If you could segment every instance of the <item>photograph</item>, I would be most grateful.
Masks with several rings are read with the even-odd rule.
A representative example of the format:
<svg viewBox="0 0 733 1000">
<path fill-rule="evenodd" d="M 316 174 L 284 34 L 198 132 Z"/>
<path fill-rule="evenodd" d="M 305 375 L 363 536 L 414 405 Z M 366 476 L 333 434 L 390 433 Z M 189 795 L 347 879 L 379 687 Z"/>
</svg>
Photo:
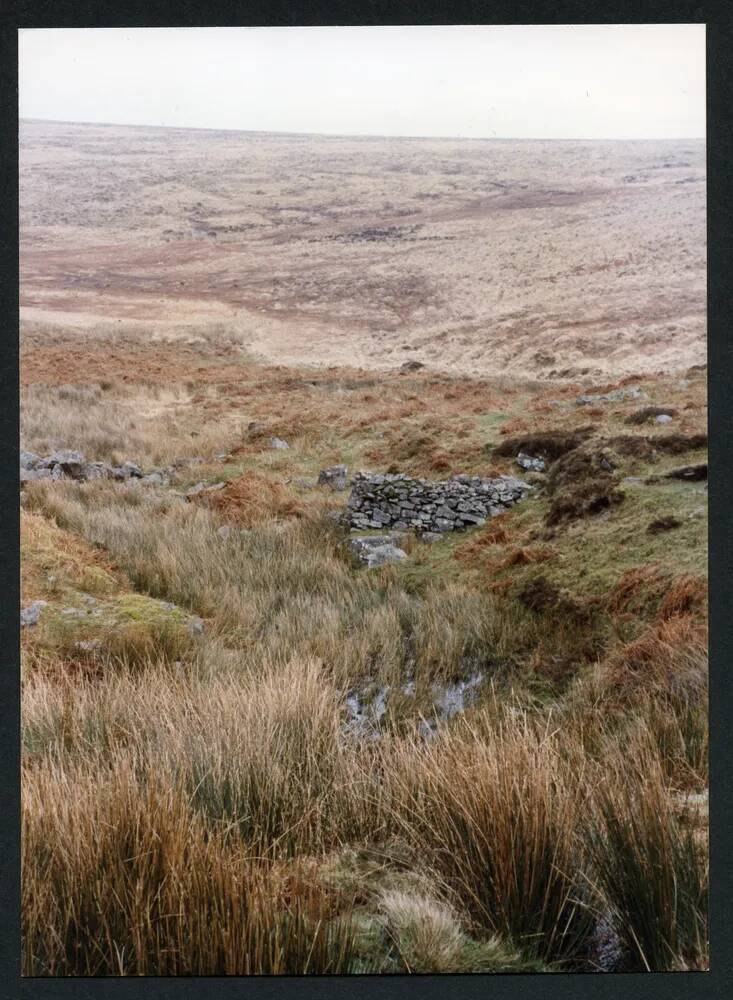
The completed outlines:
<svg viewBox="0 0 733 1000">
<path fill-rule="evenodd" d="M 19 348 L 21 971 L 23 977 L 420 976 L 442 974 L 709 973 L 708 446 L 706 26 L 703 22 L 212 27 L 20 27 L 18 33 Z"/>
</svg>

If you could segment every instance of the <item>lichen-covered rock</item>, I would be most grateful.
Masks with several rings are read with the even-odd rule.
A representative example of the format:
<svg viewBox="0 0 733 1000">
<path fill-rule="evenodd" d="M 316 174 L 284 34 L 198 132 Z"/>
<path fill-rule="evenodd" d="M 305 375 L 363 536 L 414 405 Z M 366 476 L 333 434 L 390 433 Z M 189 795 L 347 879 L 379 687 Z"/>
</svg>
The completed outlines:
<svg viewBox="0 0 733 1000">
<path fill-rule="evenodd" d="M 143 485 L 158 487 L 164 487 L 169 485 L 170 481 L 168 476 L 164 473 L 160 471 L 155 471 L 141 477 L 138 481 Z"/>
<path fill-rule="evenodd" d="M 387 535 L 367 536 L 348 539 L 347 546 L 352 553 L 370 568 L 374 568 L 385 564 L 402 561 L 407 558 L 407 554 L 394 543 L 399 541 L 401 536 L 395 533 Z"/>
<path fill-rule="evenodd" d="M 419 532 L 441 533 L 482 524 L 486 519 L 502 512 L 523 498 L 531 488 L 527 483 L 509 476 L 487 479 L 462 475 L 450 480 L 431 481 L 409 477 L 404 474 L 372 474 L 360 472 L 353 477 L 353 485 L 344 518 L 352 529 L 362 530 L 398 527 L 403 530 L 413 529 Z"/>
<path fill-rule="evenodd" d="M 23 485 L 28 482 L 34 481 L 46 478 L 50 478 L 51 474 L 51 470 L 47 468 L 23 468 L 21 467 L 19 475 L 20 484 Z"/>
<path fill-rule="evenodd" d="M 79 481 L 89 481 L 107 479 L 127 483 L 134 481 L 153 486 L 169 485 L 169 477 L 164 471 L 157 469 L 152 470 L 146 476 L 136 462 L 126 461 L 116 467 L 100 461 L 87 461 L 82 453 L 69 450 L 59 450 L 44 458 L 29 452 L 20 451 L 20 486 L 39 479 L 50 478 L 54 480 L 73 479 Z"/>
<path fill-rule="evenodd" d="M 185 498 L 189 500 L 202 494 L 208 494 L 217 492 L 225 488 L 226 483 L 222 481 L 210 485 L 205 482 L 201 481 L 189 489 L 185 494 Z"/>
<path fill-rule="evenodd" d="M 143 478 L 143 472 L 137 464 L 131 461 L 125 461 L 119 466 L 111 468 L 112 477 L 118 480 L 127 480 L 131 478 Z"/>
<path fill-rule="evenodd" d="M 48 605 L 48 601 L 38 600 L 33 602 L 27 607 L 20 610 L 20 622 L 21 626 L 34 626 L 38 623 L 42 609 Z"/>
<path fill-rule="evenodd" d="M 576 405 L 595 405 L 599 403 L 614 402 L 621 402 L 629 400 L 635 400 L 647 398 L 647 393 L 638 386 L 631 387 L 623 387 L 604 394 L 585 394 L 578 397 L 575 401 Z"/>
<path fill-rule="evenodd" d="M 24 451 L 20 451 L 20 468 L 23 470 L 29 470 L 36 469 L 41 461 L 41 457 L 34 453 Z"/>
<path fill-rule="evenodd" d="M 72 478 L 80 478 L 83 467 L 85 463 L 85 459 L 82 453 L 69 450 L 59 450 L 46 458 L 41 460 L 40 467 L 50 468 L 53 475 L 53 470 L 58 469 L 62 475 Z"/>
<path fill-rule="evenodd" d="M 326 485 L 335 491 L 342 491 L 346 488 L 348 473 L 348 469 L 346 465 L 340 464 L 323 470 L 319 473 L 318 480 L 318 485 Z"/>
<path fill-rule="evenodd" d="M 516 457 L 516 464 L 521 468 L 527 471 L 543 472 L 545 468 L 545 462 L 542 458 L 534 457 L 521 452 Z"/>
</svg>

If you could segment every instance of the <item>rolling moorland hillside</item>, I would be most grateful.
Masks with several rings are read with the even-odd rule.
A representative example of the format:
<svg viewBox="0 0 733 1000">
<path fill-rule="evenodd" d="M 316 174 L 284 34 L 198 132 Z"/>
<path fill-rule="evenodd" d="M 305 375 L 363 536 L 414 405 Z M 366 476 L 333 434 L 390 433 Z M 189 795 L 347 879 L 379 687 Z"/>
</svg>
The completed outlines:
<svg viewBox="0 0 733 1000">
<path fill-rule="evenodd" d="M 584 144 L 332 139 L 23 123 L 21 142 L 21 449 L 23 761 L 23 969 L 30 975 L 617 971 L 707 968 L 707 426 L 704 327 L 704 150 L 691 144 Z"/>
<path fill-rule="evenodd" d="M 250 351 L 270 361 L 356 364 L 384 369 L 411 358 L 463 373 L 605 378 L 705 362 L 705 151 L 703 142 L 603 142 L 436 140 L 327 137 L 23 122 L 20 130 L 22 309 L 28 319 L 55 312 L 56 322 L 91 323 L 129 318 L 155 322 L 157 328 L 220 320 L 239 332 Z"/>
</svg>

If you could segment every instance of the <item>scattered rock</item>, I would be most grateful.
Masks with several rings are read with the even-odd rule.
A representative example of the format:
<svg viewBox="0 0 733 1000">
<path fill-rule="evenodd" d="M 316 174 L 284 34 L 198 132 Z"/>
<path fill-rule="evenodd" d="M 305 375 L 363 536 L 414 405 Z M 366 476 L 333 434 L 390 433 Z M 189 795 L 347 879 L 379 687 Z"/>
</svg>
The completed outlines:
<svg viewBox="0 0 733 1000">
<path fill-rule="evenodd" d="M 197 636 L 203 634 L 204 628 L 204 624 L 201 618 L 193 616 L 188 623 L 187 628 L 188 631 L 191 636 Z"/>
<path fill-rule="evenodd" d="M 156 487 L 165 487 L 169 485 L 170 481 L 167 475 L 159 471 L 156 471 L 149 474 L 142 476 L 139 481 L 142 485 L 146 485 Z"/>
<path fill-rule="evenodd" d="M 74 643 L 73 648 L 79 652 L 90 653 L 94 654 L 100 650 L 102 645 L 100 641 L 95 639 L 89 640 L 81 640 Z"/>
<path fill-rule="evenodd" d="M 33 626 L 38 623 L 42 609 L 47 606 L 48 602 L 41 600 L 37 600 L 25 608 L 20 610 L 20 622 L 21 626 Z"/>
<path fill-rule="evenodd" d="M 425 367 L 424 364 L 416 360 L 408 360 L 403 363 L 400 367 L 400 373 L 407 373 L 417 371 Z"/>
<path fill-rule="evenodd" d="M 585 394 L 576 398 L 575 405 L 595 405 L 599 403 L 614 402 L 620 402 L 647 398 L 647 393 L 638 386 L 632 387 L 625 387 L 614 390 L 604 394 Z"/>
<path fill-rule="evenodd" d="M 366 555 L 365 560 L 368 568 L 375 568 L 387 564 L 398 562 L 407 558 L 407 555 L 405 551 L 393 545 L 384 545 L 370 550 Z"/>
<path fill-rule="evenodd" d="M 521 451 L 516 458 L 516 464 L 521 468 L 527 471 L 543 472 L 545 468 L 545 463 L 542 458 L 529 456 Z"/>
<path fill-rule="evenodd" d="M 20 466 L 21 470 L 29 470 L 36 469 L 41 462 L 41 457 L 33 453 L 22 451 L 20 453 Z"/>
<path fill-rule="evenodd" d="M 53 475 L 53 470 L 57 468 L 60 469 L 60 473 L 71 478 L 81 478 L 81 472 L 85 463 L 84 455 L 79 452 L 68 450 L 59 450 L 46 458 L 41 460 L 40 467 L 50 468 Z"/>
<path fill-rule="evenodd" d="M 48 468 L 41 468 L 31 469 L 21 468 L 19 477 L 21 486 L 25 484 L 25 483 L 51 477 L 51 470 Z"/>
<path fill-rule="evenodd" d="M 106 478 L 125 478 L 121 476 L 114 476 L 112 468 L 101 462 L 90 462 L 85 465 L 81 478 L 87 481 Z"/>
<path fill-rule="evenodd" d="M 185 496 L 186 498 L 190 498 L 195 496 L 206 489 L 207 485 L 204 481 L 200 481 L 186 491 Z"/>
<path fill-rule="evenodd" d="M 154 486 L 158 485 L 167 486 L 169 482 L 168 476 L 161 470 L 153 470 L 145 476 L 139 466 L 131 461 L 126 461 L 116 467 L 100 461 L 87 461 L 82 453 L 69 450 L 59 450 L 44 458 L 29 452 L 20 452 L 20 484 L 46 478 L 60 480 L 68 478 L 78 481 L 90 481 L 102 479 L 109 479 L 122 482 L 137 481 Z"/>
<path fill-rule="evenodd" d="M 401 540 L 401 536 L 393 533 L 388 535 L 356 537 L 348 540 L 346 544 L 348 549 L 362 562 L 366 564 L 368 568 L 373 568 L 390 563 L 398 562 L 408 557 L 405 551 L 398 547 L 395 543 Z"/>
<path fill-rule="evenodd" d="M 269 440 L 269 444 L 272 449 L 279 450 L 286 450 L 290 447 L 288 443 L 281 439 L 277 437 L 271 437 Z"/>
<path fill-rule="evenodd" d="M 143 473 L 139 466 L 135 463 L 130 461 L 125 461 L 119 466 L 111 468 L 112 478 L 119 480 L 127 480 L 131 478 L 136 478 L 138 479 L 143 477 Z"/>
<path fill-rule="evenodd" d="M 672 421 L 672 416 L 668 414 L 661 414 L 655 417 L 656 422 L 660 424 L 664 424 L 668 423 Z"/>
<path fill-rule="evenodd" d="M 672 418 L 677 415 L 677 409 L 673 407 L 651 406 L 646 406 L 632 413 L 626 418 L 625 423 L 632 425 L 641 425 L 646 423 L 653 419 L 657 420 L 661 416 Z M 667 420 L 662 420 L 661 423 L 670 422 Z"/>
<path fill-rule="evenodd" d="M 210 485 L 202 481 L 200 481 L 188 490 L 184 495 L 187 500 L 204 493 L 209 494 L 225 488 L 226 483 L 221 481 Z"/>
<path fill-rule="evenodd" d="M 318 485 L 328 485 L 333 491 L 343 491 L 346 487 L 348 474 L 348 470 L 347 466 L 341 464 L 321 470 L 318 477 Z"/>
<path fill-rule="evenodd" d="M 232 528 L 228 525 L 224 525 L 217 529 L 217 533 L 219 537 L 223 540 L 228 540 L 231 535 Z"/>
<path fill-rule="evenodd" d="M 420 537 L 422 541 L 428 544 L 431 544 L 441 540 L 444 536 L 440 533 L 428 531 L 426 531 L 421 533 Z"/>
</svg>

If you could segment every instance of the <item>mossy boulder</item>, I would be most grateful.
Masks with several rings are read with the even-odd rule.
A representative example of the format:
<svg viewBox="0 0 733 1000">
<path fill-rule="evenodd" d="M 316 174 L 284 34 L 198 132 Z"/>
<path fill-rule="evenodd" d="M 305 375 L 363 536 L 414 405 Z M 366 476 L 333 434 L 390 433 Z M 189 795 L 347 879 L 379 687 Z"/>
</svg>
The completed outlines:
<svg viewBox="0 0 733 1000">
<path fill-rule="evenodd" d="M 203 630 L 200 620 L 172 604 L 137 594 L 125 594 L 111 600 L 101 601 L 87 595 L 80 595 L 75 606 L 48 605 L 42 611 L 34 641 L 66 658 L 103 660 L 107 657 L 125 662 L 172 661 L 183 659 L 193 651 L 197 636 Z"/>
</svg>

